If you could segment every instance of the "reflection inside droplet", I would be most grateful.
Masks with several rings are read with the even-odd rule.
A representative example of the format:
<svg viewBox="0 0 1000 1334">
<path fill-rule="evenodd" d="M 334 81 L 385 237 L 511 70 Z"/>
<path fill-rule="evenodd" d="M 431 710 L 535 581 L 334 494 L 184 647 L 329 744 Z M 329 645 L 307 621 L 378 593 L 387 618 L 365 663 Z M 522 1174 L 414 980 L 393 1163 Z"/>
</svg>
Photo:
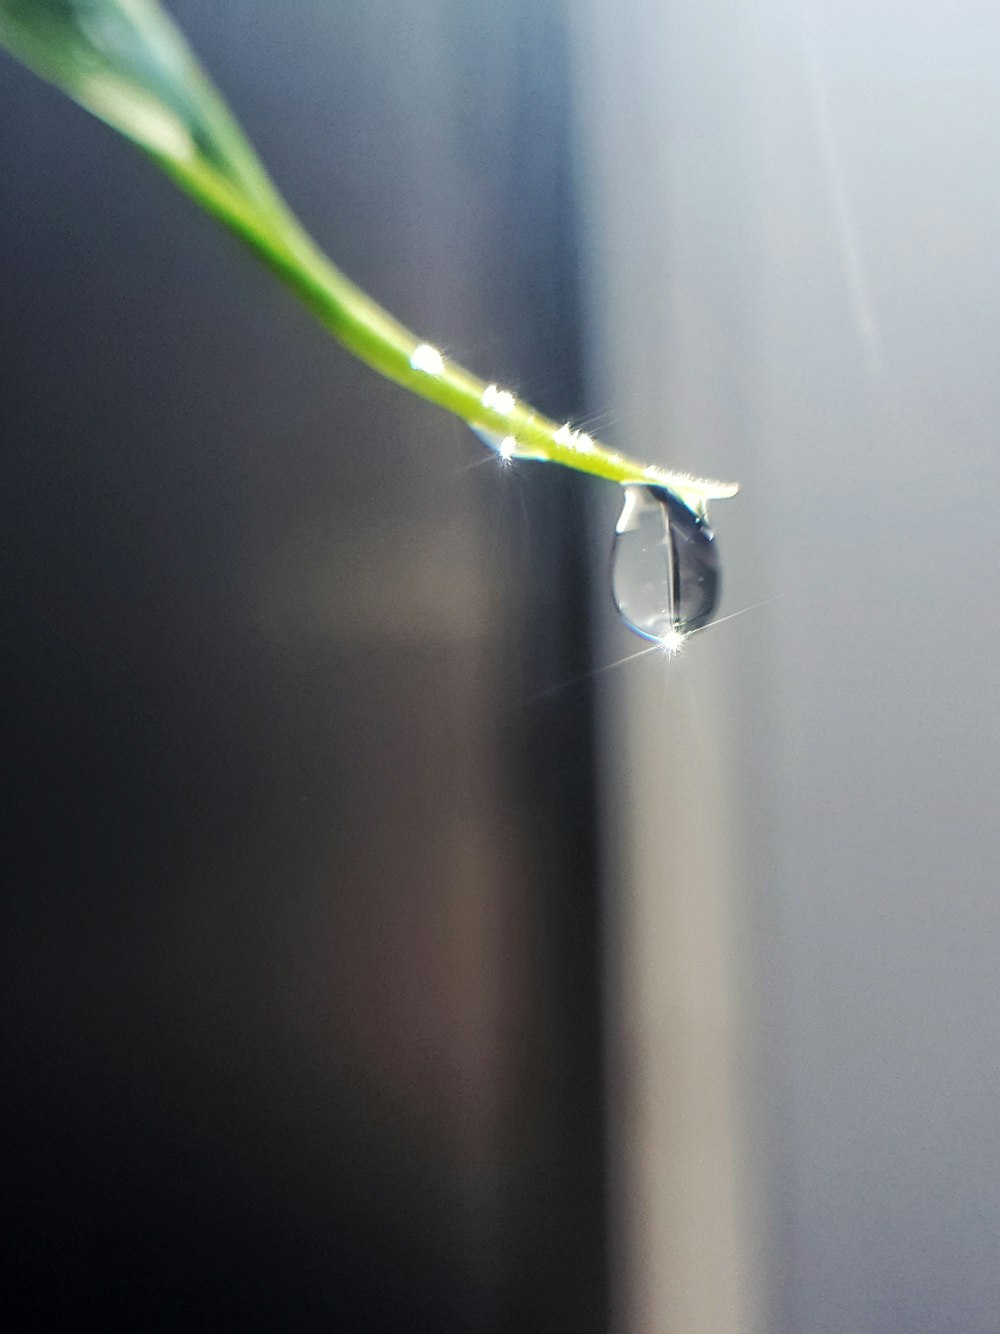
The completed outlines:
<svg viewBox="0 0 1000 1334">
<path fill-rule="evenodd" d="M 669 652 L 677 652 L 682 636 L 709 623 L 719 598 L 718 558 L 713 534 L 705 521 L 665 488 L 638 485 L 625 487 L 625 502 L 617 524 L 612 554 L 612 586 L 614 601 L 627 624 L 642 636 L 662 644 Z"/>
</svg>

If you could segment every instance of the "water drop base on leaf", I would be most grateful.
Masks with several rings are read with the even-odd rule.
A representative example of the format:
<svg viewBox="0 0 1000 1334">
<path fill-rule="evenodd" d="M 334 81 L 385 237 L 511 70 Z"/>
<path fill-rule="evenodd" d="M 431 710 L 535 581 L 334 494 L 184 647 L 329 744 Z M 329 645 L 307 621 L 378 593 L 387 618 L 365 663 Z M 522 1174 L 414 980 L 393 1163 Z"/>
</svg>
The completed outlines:
<svg viewBox="0 0 1000 1334">
<path fill-rule="evenodd" d="M 666 487 L 627 485 L 624 504 L 617 524 L 612 552 L 612 593 L 619 612 L 632 630 L 674 652 L 683 636 L 701 628 L 711 620 L 718 602 L 720 583 L 718 556 L 714 536 L 705 519 L 694 512 Z"/>
</svg>

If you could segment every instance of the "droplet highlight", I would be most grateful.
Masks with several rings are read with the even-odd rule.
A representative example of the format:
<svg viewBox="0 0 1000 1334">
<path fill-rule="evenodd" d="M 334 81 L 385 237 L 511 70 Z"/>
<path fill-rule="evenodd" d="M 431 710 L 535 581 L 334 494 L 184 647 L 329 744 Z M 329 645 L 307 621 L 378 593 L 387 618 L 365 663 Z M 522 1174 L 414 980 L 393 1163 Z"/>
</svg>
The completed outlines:
<svg viewBox="0 0 1000 1334">
<path fill-rule="evenodd" d="M 486 406 L 505 416 L 512 412 L 516 404 L 516 398 L 512 392 L 499 388 L 496 384 L 489 384 L 481 396 L 481 402 Z"/>
<path fill-rule="evenodd" d="M 476 427 L 470 427 L 474 434 L 490 449 L 499 455 L 502 460 L 506 463 L 510 462 L 516 455 L 518 448 L 517 439 L 512 435 L 503 435 L 486 431 Z"/>
<path fill-rule="evenodd" d="M 705 519 L 697 514 L 667 488 L 635 485 L 625 487 L 625 501 L 617 524 L 612 552 L 612 593 L 619 611 L 629 627 L 645 638 L 656 641 L 672 652 L 676 651 L 683 636 L 706 625 L 711 620 L 718 601 L 720 582 L 718 556 L 714 536 Z"/>
<path fill-rule="evenodd" d="M 435 377 L 441 375 L 444 370 L 444 362 L 440 351 L 427 343 L 421 343 L 413 351 L 410 358 L 410 364 L 413 369 Z"/>
</svg>

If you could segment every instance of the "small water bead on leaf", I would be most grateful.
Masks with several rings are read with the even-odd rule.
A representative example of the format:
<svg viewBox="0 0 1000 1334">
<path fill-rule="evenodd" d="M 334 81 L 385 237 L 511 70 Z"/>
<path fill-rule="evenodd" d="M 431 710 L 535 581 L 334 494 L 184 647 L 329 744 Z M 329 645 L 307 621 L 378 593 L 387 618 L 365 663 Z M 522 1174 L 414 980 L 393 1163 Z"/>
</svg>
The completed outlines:
<svg viewBox="0 0 1000 1334">
<path fill-rule="evenodd" d="M 413 351 L 410 357 L 410 365 L 412 369 L 436 377 L 442 376 L 444 370 L 444 360 L 439 350 L 428 343 L 420 343 Z"/>
<path fill-rule="evenodd" d="M 506 435 L 496 434 L 482 430 L 476 427 L 470 427 L 476 436 L 489 448 L 500 456 L 504 462 L 509 462 L 517 450 L 517 442 L 512 435 Z"/>
<path fill-rule="evenodd" d="M 495 384 L 489 384 L 483 392 L 481 400 L 484 406 L 491 408 L 503 415 L 508 415 L 513 411 L 517 401 L 515 395 L 511 392 L 501 388 Z"/>
<path fill-rule="evenodd" d="M 615 603 L 628 626 L 644 637 L 676 649 L 681 636 L 708 624 L 715 610 L 719 592 L 718 556 L 713 533 L 705 521 L 665 487 L 633 485 L 625 487 L 625 502 L 617 524 L 612 553 L 612 589 Z"/>
</svg>

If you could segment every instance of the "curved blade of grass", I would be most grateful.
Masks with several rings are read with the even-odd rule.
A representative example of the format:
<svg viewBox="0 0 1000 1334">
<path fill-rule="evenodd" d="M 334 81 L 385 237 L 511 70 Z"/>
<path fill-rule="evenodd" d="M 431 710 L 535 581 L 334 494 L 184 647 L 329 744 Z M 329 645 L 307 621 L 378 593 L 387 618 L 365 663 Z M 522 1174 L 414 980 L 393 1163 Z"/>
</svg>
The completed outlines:
<svg viewBox="0 0 1000 1334">
<path fill-rule="evenodd" d="M 547 460 L 617 482 L 665 485 L 702 513 L 709 499 L 735 494 L 734 485 L 704 481 L 646 465 L 604 447 L 585 434 L 548 419 L 497 386 L 487 384 L 404 327 L 342 274 L 309 238 L 275 188 L 247 139 L 180 33 L 155 0 L 0 0 L 0 42 L 24 63 L 140 147 L 193 198 L 246 242 L 287 284 L 348 349 L 384 375 L 459 416 L 476 430 L 503 441 L 503 456 Z"/>
</svg>

